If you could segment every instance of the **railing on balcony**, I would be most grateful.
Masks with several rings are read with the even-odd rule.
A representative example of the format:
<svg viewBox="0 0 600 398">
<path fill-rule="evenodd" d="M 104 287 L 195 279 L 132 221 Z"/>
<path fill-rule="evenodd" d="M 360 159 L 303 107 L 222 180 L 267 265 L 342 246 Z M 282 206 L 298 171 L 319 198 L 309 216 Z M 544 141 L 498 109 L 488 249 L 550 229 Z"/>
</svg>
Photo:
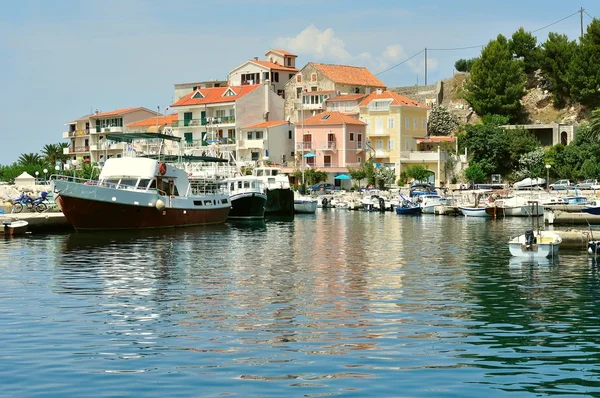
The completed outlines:
<svg viewBox="0 0 600 398">
<path fill-rule="evenodd" d="M 296 142 L 295 149 L 298 150 L 304 151 L 311 150 L 315 147 L 313 147 L 313 142 L 311 141 L 306 141 L 302 142 Z"/>
<path fill-rule="evenodd" d="M 188 149 L 193 148 L 198 148 L 212 144 L 229 145 L 235 145 L 236 141 L 234 137 L 226 137 L 222 138 L 219 138 L 203 140 L 195 139 L 197 140 L 186 140 L 184 143 L 184 147 Z"/>
<path fill-rule="evenodd" d="M 231 124 L 235 123 L 235 116 L 227 116 L 223 117 L 208 117 L 197 119 L 178 120 L 173 122 L 171 125 L 173 127 L 194 127 L 210 125 Z"/>
<path fill-rule="evenodd" d="M 324 142 L 320 143 L 319 148 L 319 149 L 324 150 L 336 150 L 336 142 L 334 141 L 326 141 L 328 142 Z"/>
<path fill-rule="evenodd" d="M 79 146 L 75 147 L 69 147 L 69 153 L 90 152 L 89 151 L 90 147 L 88 146 Z"/>
<path fill-rule="evenodd" d="M 375 152 L 374 157 L 378 158 L 382 158 L 390 156 L 389 155 L 389 151 L 381 149 L 376 149 Z"/>
<path fill-rule="evenodd" d="M 67 138 L 72 137 L 89 135 L 90 134 L 90 130 L 88 129 L 80 129 L 82 130 L 70 131 L 63 133 L 63 138 Z"/>
<path fill-rule="evenodd" d="M 339 167 L 343 167 L 340 162 L 334 161 L 330 161 L 332 162 L 320 162 L 306 163 L 305 166 L 307 168 L 318 168 Z"/>
<path fill-rule="evenodd" d="M 263 139 L 247 139 L 240 142 L 239 143 L 240 148 L 244 148 L 249 149 L 253 148 L 254 149 L 261 149 L 265 147 L 265 140 Z"/>
<path fill-rule="evenodd" d="M 428 151 L 402 151 L 400 154 L 401 160 L 418 161 L 445 161 L 448 157 L 448 152 Z"/>
<path fill-rule="evenodd" d="M 365 148 L 364 147 L 363 141 L 357 141 L 356 144 L 356 148 L 357 150 L 361 150 Z"/>
<path fill-rule="evenodd" d="M 91 132 L 102 133 L 123 133 L 123 127 L 121 126 L 110 126 L 108 127 L 97 127 Z"/>
<path fill-rule="evenodd" d="M 390 135 L 389 131 L 386 131 L 386 129 L 373 129 L 373 131 L 369 134 L 372 136 L 388 136 Z"/>
</svg>

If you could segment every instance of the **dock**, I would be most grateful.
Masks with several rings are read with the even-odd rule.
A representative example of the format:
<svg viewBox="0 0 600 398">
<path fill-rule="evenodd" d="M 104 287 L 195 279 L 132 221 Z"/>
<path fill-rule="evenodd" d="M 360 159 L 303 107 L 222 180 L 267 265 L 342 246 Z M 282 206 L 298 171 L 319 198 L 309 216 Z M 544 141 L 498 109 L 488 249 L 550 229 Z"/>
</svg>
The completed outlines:
<svg viewBox="0 0 600 398">
<path fill-rule="evenodd" d="M 11 221 L 14 220 L 23 220 L 28 222 L 28 231 L 33 233 L 44 232 L 56 232 L 69 231 L 73 229 L 62 212 L 47 212 L 45 213 L 28 213 L 6 214 L 0 214 L 0 224 L 5 220 Z"/>
<path fill-rule="evenodd" d="M 600 225 L 600 215 L 594 215 L 583 212 L 575 212 L 545 208 L 544 213 L 544 220 L 545 224 L 554 225 Z"/>
</svg>

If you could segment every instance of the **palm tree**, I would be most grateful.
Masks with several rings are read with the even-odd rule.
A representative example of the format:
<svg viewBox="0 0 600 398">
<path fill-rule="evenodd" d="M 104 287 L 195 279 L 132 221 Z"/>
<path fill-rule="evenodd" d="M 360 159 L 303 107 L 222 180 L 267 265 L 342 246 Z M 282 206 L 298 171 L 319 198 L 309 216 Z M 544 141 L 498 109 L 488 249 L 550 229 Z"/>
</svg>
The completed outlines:
<svg viewBox="0 0 600 398">
<path fill-rule="evenodd" d="M 21 154 L 18 160 L 19 165 L 25 166 L 34 165 L 41 165 L 43 162 L 43 160 L 38 153 L 27 153 L 25 154 Z"/>
<path fill-rule="evenodd" d="M 595 142 L 599 142 L 600 140 L 600 107 L 599 109 L 593 110 L 591 115 L 590 128 L 590 138 Z"/>
<path fill-rule="evenodd" d="M 67 155 L 63 154 L 63 148 L 69 147 L 67 143 L 59 143 L 57 144 L 46 144 L 41 151 L 45 161 L 49 163 L 50 165 L 54 165 L 58 162 L 64 163 L 67 159 Z"/>
</svg>

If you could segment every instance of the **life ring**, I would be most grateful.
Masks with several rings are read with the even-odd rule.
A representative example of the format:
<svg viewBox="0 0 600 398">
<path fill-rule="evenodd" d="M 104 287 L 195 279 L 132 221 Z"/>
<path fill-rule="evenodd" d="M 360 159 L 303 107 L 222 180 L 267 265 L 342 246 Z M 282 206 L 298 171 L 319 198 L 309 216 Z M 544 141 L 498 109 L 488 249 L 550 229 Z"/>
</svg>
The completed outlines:
<svg viewBox="0 0 600 398">
<path fill-rule="evenodd" d="M 167 167 L 165 163 L 164 162 L 160 162 L 158 166 L 158 170 L 160 175 L 164 175 L 166 173 L 167 169 Z"/>
</svg>

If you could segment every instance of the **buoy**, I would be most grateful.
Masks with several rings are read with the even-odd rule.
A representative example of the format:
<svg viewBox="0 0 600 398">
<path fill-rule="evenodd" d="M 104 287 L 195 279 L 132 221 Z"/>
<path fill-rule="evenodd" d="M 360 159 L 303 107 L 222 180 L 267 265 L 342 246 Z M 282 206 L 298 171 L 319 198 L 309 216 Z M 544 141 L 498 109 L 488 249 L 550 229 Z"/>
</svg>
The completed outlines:
<svg viewBox="0 0 600 398">
<path fill-rule="evenodd" d="M 158 210 L 162 210 L 165 206 L 164 202 L 162 200 L 158 199 L 156 202 L 155 206 Z"/>
</svg>

